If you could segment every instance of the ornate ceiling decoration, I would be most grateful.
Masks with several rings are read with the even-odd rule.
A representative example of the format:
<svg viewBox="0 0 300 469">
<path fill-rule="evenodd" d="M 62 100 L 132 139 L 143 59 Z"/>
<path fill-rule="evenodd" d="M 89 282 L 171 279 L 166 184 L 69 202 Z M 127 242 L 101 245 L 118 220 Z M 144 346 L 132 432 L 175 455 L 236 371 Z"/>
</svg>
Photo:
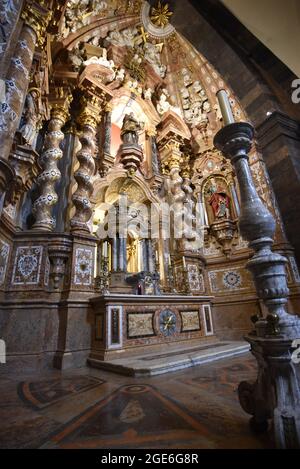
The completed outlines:
<svg viewBox="0 0 300 469">
<path fill-rule="evenodd" d="M 160 39 L 165 38 L 169 36 L 175 32 L 175 28 L 171 25 L 169 21 L 172 14 L 173 13 L 169 11 L 167 3 L 163 6 L 159 0 L 157 7 L 150 8 L 152 7 L 146 2 L 144 2 L 141 11 L 141 20 L 144 27 L 147 32 L 151 37 Z"/>
<path fill-rule="evenodd" d="M 172 14 L 167 3 L 159 1 L 154 5 L 142 0 L 105 0 L 101 1 L 89 0 L 68 0 L 65 4 L 59 3 L 60 18 L 56 14 L 55 29 L 51 29 L 52 56 L 49 60 L 49 75 L 51 81 L 64 86 L 78 87 L 78 79 L 84 72 L 92 74 L 92 79 L 103 81 L 112 93 L 114 102 L 115 98 L 121 102 L 123 94 L 127 103 L 134 99 L 146 115 L 162 119 L 169 112 L 176 114 L 189 129 L 191 133 L 193 152 L 202 153 L 213 147 L 213 136 L 220 127 L 222 118 L 216 98 L 216 92 L 221 88 L 225 88 L 229 95 L 235 118 L 239 120 L 244 117 L 240 105 L 217 72 L 191 44 L 177 32 L 172 24 Z"/>
</svg>

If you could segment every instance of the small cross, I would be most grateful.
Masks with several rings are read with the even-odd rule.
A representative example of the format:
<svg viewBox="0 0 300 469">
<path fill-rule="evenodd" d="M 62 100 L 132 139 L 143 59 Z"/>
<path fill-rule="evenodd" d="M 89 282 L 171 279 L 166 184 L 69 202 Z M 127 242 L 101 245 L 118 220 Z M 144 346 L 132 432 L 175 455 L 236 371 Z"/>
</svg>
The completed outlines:
<svg viewBox="0 0 300 469">
<path fill-rule="evenodd" d="M 143 39 L 141 40 L 145 43 L 144 44 L 146 43 L 149 36 L 150 35 L 146 32 L 145 31 L 143 26 L 141 26 L 140 29 L 141 35 L 137 36 L 136 39 L 136 40 Z"/>
</svg>

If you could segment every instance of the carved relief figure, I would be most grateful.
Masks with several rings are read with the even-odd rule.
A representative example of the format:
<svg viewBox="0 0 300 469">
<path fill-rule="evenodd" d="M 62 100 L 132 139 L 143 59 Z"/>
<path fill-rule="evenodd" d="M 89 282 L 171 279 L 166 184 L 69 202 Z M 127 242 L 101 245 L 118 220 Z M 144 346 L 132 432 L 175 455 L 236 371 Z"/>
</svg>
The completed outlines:
<svg viewBox="0 0 300 469">
<path fill-rule="evenodd" d="M 100 45 L 100 37 L 96 35 L 97 36 L 95 36 L 88 40 L 88 43 L 96 47 L 99 47 Z"/>
<path fill-rule="evenodd" d="M 73 66 L 74 71 L 78 71 L 82 65 L 84 60 L 84 44 L 80 42 L 79 46 L 75 47 L 72 51 L 69 52 L 69 59 Z"/>
<path fill-rule="evenodd" d="M 92 16 L 102 13 L 109 7 L 106 1 L 90 0 L 68 0 L 65 12 L 65 22 L 62 33 L 62 36 L 65 37 L 70 33 L 76 32 L 80 28 L 86 25 L 90 22 Z"/>
<path fill-rule="evenodd" d="M 190 107 L 190 96 L 187 88 L 184 87 L 180 89 L 180 93 L 182 98 L 182 102 L 183 108 L 184 110 L 188 110 Z"/>
<path fill-rule="evenodd" d="M 162 115 L 170 110 L 180 114 L 180 113 L 179 109 L 171 105 L 168 99 L 170 96 L 168 90 L 165 88 L 163 88 L 160 93 L 158 102 L 157 102 L 156 106 L 157 112 L 161 115 Z"/>
<path fill-rule="evenodd" d="M 113 45 L 122 46 L 134 47 L 135 45 L 136 36 L 138 35 L 138 31 L 136 27 L 132 28 L 127 28 L 120 32 L 121 31 L 115 30 L 111 31 L 106 39 L 107 42 L 113 44 Z"/>
<path fill-rule="evenodd" d="M 145 88 L 143 95 L 144 95 L 144 99 L 147 100 L 151 100 L 153 92 L 153 91 L 149 86 L 146 90 Z"/>
<path fill-rule="evenodd" d="M 152 65 L 152 66 L 155 72 L 158 75 L 162 78 L 164 78 L 166 73 L 166 67 L 165 65 L 161 63 L 160 51 L 159 50 L 156 46 L 155 44 L 149 43 L 148 42 L 144 44 L 145 59 Z"/>
<path fill-rule="evenodd" d="M 215 180 L 211 178 L 211 185 L 208 190 L 208 195 L 210 195 L 208 202 L 212 209 L 214 216 L 214 221 L 225 218 L 228 219 L 230 218 L 230 198 L 226 192 L 224 188 L 217 184 Z"/>
<path fill-rule="evenodd" d="M 121 81 L 119 82 L 123 82 L 125 78 L 125 73 L 126 73 L 124 68 L 123 67 L 118 70 L 117 69 L 116 76 L 116 80 Z"/>
<path fill-rule="evenodd" d="M 186 86 L 187 87 L 192 84 L 192 79 L 190 73 L 187 68 L 183 68 L 182 71 L 181 70 L 184 86 Z"/>
<path fill-rule="evenodd" d="M 167 100 L 167 96 L 163 91 L 162 93 L 157 104 L 157 110 L 160 115 L 162 115 L 166 112 L 170 110 L 171 106 L 171 105 Z"/>
</svg>

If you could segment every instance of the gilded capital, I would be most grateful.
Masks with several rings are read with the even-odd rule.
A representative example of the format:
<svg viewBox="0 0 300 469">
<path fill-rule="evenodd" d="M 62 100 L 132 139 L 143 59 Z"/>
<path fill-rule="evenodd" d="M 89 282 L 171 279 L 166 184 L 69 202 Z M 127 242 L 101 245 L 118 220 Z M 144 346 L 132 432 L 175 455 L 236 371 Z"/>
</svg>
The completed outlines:
<svg viewBox="0 0 300 469">
<path fill-rule="evenodd" d="M 155 137 L 157 134 L 157 132 L 155 128 L 153 127 L 148 127 L 150 128 L 146 129 L 146 133 L 148 137 Z"/>
<path fill-rule="evenodd" d="M 168 165 L 170 169 L 170 170 L 176 168 L 180 168 L 181 162 L 182 160 L 181 155 L 176 153 L 177 154 L 172 154 L 168 159 Z"/>
<path fill-rule="evenodd" d="M 46 6 L 45 6 L 47 2 L 41 0 L 37 1 L 25 2 L 21 17 L 26 25 L 30 27 L 35 32 L 37 37 L 37 41 L 39 45 L 43 45 L 45 38 L 46 29 L 50 21 L 52 16 L 52 12 L 48 10 Z"/>
<path fill-rule="evenodd" d="M 69 113 L 68 109 L 60 105 L 56 104 L 52 107 L 51 108 L 51 118 L 54 119 L 58 119 L 62 121 L 62 122 L 66 122 L 68 119 L 70 114 Z"/>
<path fill-rule="evenodd" d="M 190 172 L 191 174 L 190 167 L 188 166 L 184 166 L 181 171 L 181 176 L 185 179 L 190 179 Z"/>
<path fill-rule="evenodd" d="M 180 142 L 173 139 L 171 139 L 166 143 L 165 148 L 170 151 L 178 152 L 180 151 L 180 147 L 181 143 Z"/>
<path fill-rule="evenodd" d="M 183 157 L 181 167 L 181 175 L 184 179 L 185 178 L 189 179 L 190 177 L 191 170 L 190 165 L 190 156 L 187 154 L 186 153 Z"/>
<path fill-rule="evenodd" d="M 101 119 L 102 118 L 98 118 L 94 113 L 87 109 L 84 109 L 80 114 L 77 120 L 78 124 L 82 127 L 85 126 L 89 126 L 91 127 L 96 128 Z"/>
<path fill-rule="evenodd" d="M 68 119 L 70 114 L 69 113 L 70 104 L 73 98 L 71 93 L 69 89 L 65 89 L 61 87 L 56 87 L 54 90 L 54 94 L 49 97 L 49 103 L 51 110 L 51 118 L 60 120 L 65 123 Z"/>
<path fill-rule="evenodd" d="M 105 107 L 105 111 L 108 113 L 112 112 L 113 108 L 111 104 L 109 103 L 107 103 Z"/>
<path fill-rule="evenodd" d="M 88 125 L 94 128 L 100 123 L 103 103 L 102 99 L 100 97 L 87 93 L 86 95 L 82 96 L 81 101 L 82 108 L 77 120 L 78 124 L 81 126 Z"/>
</svg>

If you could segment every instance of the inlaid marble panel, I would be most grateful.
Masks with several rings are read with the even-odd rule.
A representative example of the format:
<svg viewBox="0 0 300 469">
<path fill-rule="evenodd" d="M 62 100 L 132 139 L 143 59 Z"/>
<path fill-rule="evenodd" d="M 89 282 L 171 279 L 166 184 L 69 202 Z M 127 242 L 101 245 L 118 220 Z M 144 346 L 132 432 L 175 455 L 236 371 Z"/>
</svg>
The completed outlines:
<svg viewBox="0 0 300 469">
<path fill-rule="evenodd" d="M 133 338 L 138 337 L 149 336 L 154 335 L 153 322 L 153 313 L 144 313 L 146 314 L 138 313 L 129 313 L 127 317 L 128 325 L 128 338 Z"/>
<path fill-rule="evenodd" d="M 205 330 L 205 334 L 206 336 L 213 335 L 213 327 L 212 318 L 211 309 L 209 305 L 203 305 L 203 315 Z"/>
<path fill-rule="evenodd" d="M 122 335 L 123 331 L 122 319 L 123 313 L 123 306 L 108 306 L 107 309 L 108 320 L 107 335 L 107 344 L 110 349 L 117 348 L 122 348 L 123 339 Z"/>
<path fill-rule="evenodd" d="M 203 292 L 205 291 L 203 275 L 199 272 L 199 267 L 195 264 L 188 264 L 187 266 L 188 274 L 188 278 L 189 284 L 191 291 Z"/>
<path fill-rule="evenodd" d="M 13 285 L 21 285 L 28 284 L 34 285 L 39 283 L 42 257 L 43 250 L 43 246 L 22 246 L 17 248 L 15 255 L 14 265 L 13 269 L 12 282 Z"/>
<path fill-rule="evenodd" d="M 230 268 L 224 269 L 217 269 L 209 272 L 208 274 L 210 289 L 212 293 L 228 293 L 238 291 L 248 290 L 253 288 L 253 283 L 249 272 L 239 266 Z"/>
<path fill-rule="evenodd" d="M 175 266 L 175 272 L 176 286 L 177 290 L 181 291 L 185 289 L 183 273 L 181 264 L 177 266 Z"/>
<path fill-rule="evenodd" d="M 0 240 L 0 286 L 4 284 L 7 268 L 9 256 L 10 249 L 10 245 L 3 240 Z"/>
<path fill-rule="evenodd" d="M 83 285 L 88 286 L 92 284 L 93 266 L 93 253 L 92 249 L 86 248 L 77 248 L 76 251 L 75 256 L 74 281 L 75 285 Z"/>
<path fill-rule="evenodd" d="M 201 330 L 201 326 L 199 314 L 199 311 L 195 310 L 196 311 L 189 311 L 181 312 L 182 324 L 182 330 L 183 332 L 188 331 L 194 331 Z"/>
</svg>

